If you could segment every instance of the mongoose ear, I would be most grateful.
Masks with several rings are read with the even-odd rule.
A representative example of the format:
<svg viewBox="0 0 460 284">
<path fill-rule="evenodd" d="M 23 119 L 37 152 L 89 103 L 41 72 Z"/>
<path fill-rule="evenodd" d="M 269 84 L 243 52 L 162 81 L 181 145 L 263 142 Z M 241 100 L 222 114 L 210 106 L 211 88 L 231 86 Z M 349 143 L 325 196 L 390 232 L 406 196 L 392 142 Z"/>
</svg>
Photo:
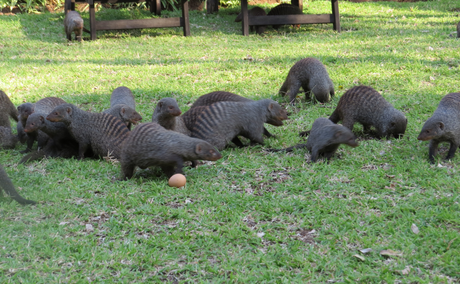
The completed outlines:
<svg viewBox="0 0 460 284">
<path fill-rule="evenodd" d="M 125 108 L 123 106 L 121 109 L 121 113 L 124 114 L 125 112 Z"/>
<path fill-rule="evenodd" d="M 69 106 L 66 110 L 66 111 L 69 115 L 72 114 L 72 110 Z"/>
<path fill-rule="evenodd" d="M 44 117 L 40 115 L 39 118 L 39 120 L 43 123 L 45 121 Z"/>
<path fill-rule="evenodd" d="M 195 153 L 198 154 L 202 152 L 202 149 L 201 144 L 197 144 L 195 149 Z"/>
<path fill-rule="evenodd" d="M 162 108 L 163 103 L 161 102 L 158 103 L 159 108 Z"/>
<path fill-rule="evenodd" d="M 268 107 L 269 110 L 272 110 L 274 108 L 274 104 L 272 103 L 270 103 Z"/>
<path fill-rule="evenodd" d="M 334 134 L 335 139 L 336 138 L 337 138 L 344 133 L 340 130 L 338 131 Z"/>
<path fill-rule="evenodd" d="M 439 122 L 439 128 L 442 130 L 444 130 L 444 124 L 441 122 Z"/>
</svg>

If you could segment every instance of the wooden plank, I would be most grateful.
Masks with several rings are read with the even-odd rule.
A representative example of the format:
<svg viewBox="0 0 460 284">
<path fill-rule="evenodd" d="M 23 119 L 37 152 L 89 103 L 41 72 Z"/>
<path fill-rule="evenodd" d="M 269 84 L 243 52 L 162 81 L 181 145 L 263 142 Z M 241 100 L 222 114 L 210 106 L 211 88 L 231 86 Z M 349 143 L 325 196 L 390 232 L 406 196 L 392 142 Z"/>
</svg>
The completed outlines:
<svg viewBox="0 0 460 284">
<path fill-rule="evenodd" d="M 184 37 L 185 36 L 190 36 L 190 28 L 189 13 L 189 9 L 188 0 L 182 2 L 182 11 L 181 26 L 183 26 Z"/>
<path fill-rule="evenodd" d="M 249 18 L 249 25 L 277 25 L 308 24 L 329 23 L 333 23 L 334 19 L 333 14 L 319 14 L 315 15 L 287 15 L 265 16 L 256 16 Z"/>
<path fill-rule="evenodd" d="M 341 32 L 340 21 L 340 17 L 338 5 L 338 0 L 331 0 L 332 8 L 332 12 L 334 20 L 333 23 L 333 29 L 337 31 L 337 32 Z"/>
<path fill-rule="evenodd" d="M 97 36 L 96 35 L 96 27 L 95 10 L 95 6 L 93 0 L 89 0 L 89 4 L 90 22 L 90 36 L 91 40 L 96 40 Z"/>
<path fill-rule="evenodd" d="M 249 34 L 249 26 L 248 7 L 248 1 L 246 0 L 241 0 L 241 12 L 243 17 L 242 18 L 242 26 L 243 36 L 248 36 Z"/>
<path fill-rule="evenodd" d="M 128 29 L 133 29 L 152 28 L 175 27 L 181 27 L 181 18 L 177 17 L 172 18 L 167 18 L 149 19 L 127 20 L 96 21 L 96 30 L 107 30 Z"/>
</svg>

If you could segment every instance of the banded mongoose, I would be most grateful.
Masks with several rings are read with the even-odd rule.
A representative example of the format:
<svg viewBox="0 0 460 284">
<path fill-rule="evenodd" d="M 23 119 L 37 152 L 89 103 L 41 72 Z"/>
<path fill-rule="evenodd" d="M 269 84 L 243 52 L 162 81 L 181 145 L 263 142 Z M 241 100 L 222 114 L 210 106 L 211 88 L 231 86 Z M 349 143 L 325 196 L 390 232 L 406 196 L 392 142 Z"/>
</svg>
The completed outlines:
<svg viewBox="0 0 460 284">
<path fill-rule="evenodd" d="M 13 134 L 10 128 L 4 126 L 0 126 L 0 149 L 14 149 L 18 141 L 18 137 Z"/>
<path fill-rule="evenodd" d="M 59 148 L 62 148 L 64 144 L 69 142 L 69 140 L 74 140 L 67 127 L 63 122 L 52 122 L 46 119 L 47 114 L 39 113 L 33 113 L 28 117 L 24 131 L 27 133 L 37 131 L 42 131 L 47 135 L 54 141 L 54 145 Z"/>
<path fill-rule="evenodd" d="M 17 107 L 18 113 L 17 134 L 19 142 L 22 144 L 26 143 L 27 139 L 27 136 L 25 132 L 24 133 L 24 128 L 26 124 L 27 119 L 30 114 L 33 113 L 34 107 L 35 106 L 31 103 L 23 103 Z"/>
<path fill-rule="evenodd" d="M 295 98 L 301 86 L 305 92 L 305 98 L 310 99 L 310 91 L 314 95 L 316 100 L 322 103 L 330 101 L 335 94 L 334 90 L 334 86 L 324 65 L 318 59 L 309 57 L 296 62 L 290 70 L 285 81 L 279 91 L 282 96 L 288 95 L 290 103 L 295 105 Z"/>
<path fill-rule="evenodd" d="M 160 100 L 157 104 L 154 110 L 152 117 L 152 122 L 157 123 L 163 127 L 168 130 L 172 130 L 183 134 L 189 136 L 191 135 L 191 130 L 188 129 L 184 122 L 182 117 L 180 116 L 182 112 L 181 111 L 175 99 L 168 97 Z"/>
<path fill-rule="evenodd" d="M 191 111 L 194 108 L 201 106 L 208 106 L 216 102 L 228 101 L 243 102 L 253 102 L 253 100 L 249 99 L 233 93 L 224 91 L 216 91 L 200 96 L 193 104 L 190 110 L 183 114 L 182 117 L 187 116 L 187 112 Z M 264 135 L 268 137 L 275 137 L 275 135 L 271 134 L 264 126 Z M 276 120 L 273 121 L 269 120 L 266 123 L 274 125 L 279 125 L 280 122 Z M 188 129 L 190 127 L 187 125 Z"/>
<path fill-rule="evenodd" d="M 136 106 L 134 96 L 131 90 L 126 87 L 122 86 L 117 88 L 113 91 L 111 96 L 110 103 L 111 107 L 103 112 L 111 114 L 120 119 L 127 125 L 128 129 L 131 129 L 132 124 L 136 124 L 142 120 L 142 116 L 136 112 L 135 108 Z"/>
<path fill-rule="evenodd" d="M 76 11 L 68 11 L 64 19 L 64 26 L 67 37 L 68 40 L 71 41 L 71 34 L 74 33 L 75 35 L 75 40 L 81 41 L 82 34 L 84 27 L 84 22 L 82 18 L 78 12 Z"/>
<path fill-rule="evenodd" d="M 125 124 L 115 117 L 109 114 L 101 113 L 93 113 L 84 111 L 72 104 L 62 104 L 54 109 L 46 118 L 48 120 L 52 122 L 62 122 L 66 125 L 74 139 L 79 143 L 79 159 L 83 159 L 87 150 L 91 149 L 95 155 L 102 157 L 108 156 L 118 159 L 120 158 L 122 144 L 123 144 L 130 132 Z"/>
<path fill-rule="evenodd" d="M 18 121 L 18 112 L 16 108 L 9 98 L 6 94 L 6 93 L 1 90 L 0 91 L 0 126 L 11 128 L 10 118 L 14 119 L 17 123 Z"/>
<path fill-rule="evenodd" d="M 259 7 L 253 7 L 252 9 L 248 10 L 248 17 L 250 18 L 256 16 L 265 16 L 267 15 L 264 9 Z M 250 30 L 251 32 L 255 30 L 257 34 L 261 34 L 264 33 L 265 29 L 265 26 L 258 26 L 250 25 Z M 241 22 L 243 18 L 242 12 L 240 12 L 237 17 L 236 16 L 235 22 Z"/>
<path fill-rule="evenodd" d="M 286 3 L 282 3 L 274 7 L 269 11 L 267 15 L 269 16 L 284 15 L 290 15 L 303 14 L 303 11 L 297 6 L 290 4 Z M 272 27 L 276 30 L 284 25 L 273 25 Z"/>
<path fill-rule="evenodd" d="M 460 20 L 459 23 L 457 25 L 457 38 L 460 38 Z"/>
<path fill-rule="evenodd" d="M 0 163 L 0 197 L 4 196 L 3 195 L 1 188 L 2 189 L 4 190 L 6 194 L 19 203 L 23 205 L 32 204 L 36 204 L 36 202 L 34 201 L 25 199 L 19 195 L 19 194 L 16 190 L 12 182 L 8 176 L 2 165 Z"/>
<path fill-rule="evenodd" d="M 341 97 L 335 110 L 329 118 L 332 122 L 336 123 L 342 121 L 342 125 L 352 130 L 355 122 L 362 123 L 364 131 L 369 131 L 372 125 L 375 129 L 377 138 L 388 137 L 400 138 L 405 132 L 407 124 L 407 119 L 402 112 L 396 109 L 381 96 L 381 94 L 374 89 L 368 86 L 357 86 L 350 89 Z"/>
<path fill-rule="evenodd" d="M 319 156 L 325 157 L 329 161 L 341 144 L 345 144 L 354 147 L 358 146 L 358 142 L 356 142 L 356 138 L 352 131 L 344 126 L 335 124 L 327 118 L 317 118 L 314 122 L 310 131 L 306 144 L 300 144 L 280 150 L 271 150 L 274 151 L 283 151 L 290 152 L 294 149 L 300 149 L 306 147 L 311 154 L 311 162 L 316 162 Z"/>
<path fill-rule="evenodd" d="M 164 129 L 163 127 L 156 123 L 143 123 L 136 127 L 127 138 L 122 150 L 120 162 L 121 166 L 121 180 L 132 178 L 136 165 L 142 169 L 152 166 L 160 166 L 165 174 L 169 177 L 176 173 L 183 173 L 183 164 L 185 161 L 204 160 L 215 161 L 223 157 L 212 145 L 200 139 L 192 138 L 177 132 Z"/>
<path fill-rule="evenodd" d="M 263 100 L 248 102 L 221 102 L 215 103 L 205 109 L 198 118 L 192 132 L 192 136 L 206 141 L 215 146 L 219 151 L 225 148 L 228 142 L 240 135 L 249 139 L 253 143 L 264 144 L 263 135 L 264 123 L 268 121 L 279 121 L 278 126 L 283 125 L 283 120 L 287 119 L 287 114 L 278 103 L 270 99 L 263 99 Z"/>
<path fill-rule="evenodd" d="M 24 119 L 25 115 L 23 109 L 20 110 L 21 122 L 23 123 L 24 133 L 28 118 L 32 113 L 40 113 L 46 115 L 50 113 L 56 106 L 67 103 L 65 101 L 59 98 L 55 97 L 47 97 L 42 99 L 41 99 L 32 105 L 32 111 L 30 114 L 30 105 L 20 105 L 28 111 L 25 112 L 29 114 L 26 119 L 24 124 Z M 21 153 L 26 153 L 31 151 L 34 141 L 38 141 L 38 146 L 39 148 L 43 147 L 47 140 L 47 135 L 40 131 L 30 131 L 26 132 L 27 138 L 27 146 L 25 150 L 21 151 Z"/>
<path fill-rule="evenodd" d="M 460 93 L 449 93 L 442 99 L 434 113 L 425 123 L 417 139 L 419 140 L 426 141 L 431 140 L 429 146 L 429 159 L 430 163 L 434 163 L 434 157 L 437 153 L 439 143 L 444 142 L 450 143 L 450 147 L 447 155 L 445 159 L 446 160 L 453 158 L 457 149 L 460 145 Z"/>
</svg>

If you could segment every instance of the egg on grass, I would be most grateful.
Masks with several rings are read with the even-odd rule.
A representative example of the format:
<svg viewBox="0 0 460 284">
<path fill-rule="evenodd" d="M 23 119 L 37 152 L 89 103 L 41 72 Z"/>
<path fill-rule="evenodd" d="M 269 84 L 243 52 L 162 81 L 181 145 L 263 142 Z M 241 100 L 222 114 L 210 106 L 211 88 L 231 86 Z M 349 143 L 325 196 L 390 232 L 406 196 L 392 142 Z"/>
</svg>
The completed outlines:
<svg viewBox="0 0 460 284">
<path fill-rule="evenodd" d="M 180 188 L 181 187 L 185 186 L 186 182 L 186 178 L 184 175 L 180 174 L 173 174 L 175 175 L 171 176 L 168 182 L 169 186 L 174 187 Z"/>
</svg>

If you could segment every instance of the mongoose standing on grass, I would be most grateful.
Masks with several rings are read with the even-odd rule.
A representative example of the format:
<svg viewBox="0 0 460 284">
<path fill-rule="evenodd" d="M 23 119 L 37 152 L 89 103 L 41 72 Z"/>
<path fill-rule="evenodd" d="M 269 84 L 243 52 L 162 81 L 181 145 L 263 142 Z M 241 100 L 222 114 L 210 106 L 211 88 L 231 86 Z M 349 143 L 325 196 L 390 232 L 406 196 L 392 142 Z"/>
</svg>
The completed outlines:
<svg viewBox="0 0 460 284">
<path fill-rule="evenodd" d="M 65 101 L 59 98 L 55 97 L 48 97 L 41 99 L 34 104 L 24 104 L 20 106 L 21 110 L 18 109 L 20 113 L 21 119 L 21 123 L 23 123 L 23 128 L 25 129 L 27 122 L 28 117 L 33 113 L 38 113 L 46 115 L 50 113 L 56 106 L 67 103 Z M 38 141 L 38 147 L 40 148 L 44 146 L 47 140 L 48 136 L 40 131 L 30 131 L 26 133 L 27 137 L 27 146 L 25 150 L 21 151 L 21 153 L 26 153 L 31 151 L 34 141 Z M 24 109 L 29 114 L 25 120 L 25 124 L 24 121 L 25 113 Z M 32 112 L 29 110 L 32 109 Z"/>
<path fill-rule="evenodd" d="M 113 91 L 111 96 L 110 103 L 111 107 L 103 112 L 113 115 L 123 121 L 127 126 L 130 131 L 132 124 L 136 124 L 142 120 L 142 116 L 134 110 L 136 106 L 134 96 L 131 90 L 126 87 L 122 86 L 117 88 Z"/>
<path fill-rule="evenodd" d="M 62 104 L 54 109 L 46 118 L 48 120 L 52 122 L 64 122 L 72 135 L 79 145 L 79 159 L 83 159 L 87 150 L 92 149 L 93 153 L 98 156 L 103 157 L 107 156 L 119 159 L 121 152 L 121 147 L 130 132 L 124 123 L 112 115 L 103 113 L 92 113 L 84 111 L 72 104 Z"/>
<path fill-rule="evenodd" d="M 264 9 L 259 7 L 255 7 L 249 10 L 248 11 L 248 17 L 250 18 L 256 16 L 265 16 L 267 15 Z M 255 30 L 257 34 L 261 34 L 264 33 L 265 29 L 265 26 L 256 26 L 250 25 L 250 30 L 251 32 Z M 236 16 L 235 22 L 241 22 L 243 18 L 242 12 L 240 12 L 237 17 Z"/>
<path fill-rule="evenodd" d="M 274 126 L 279 126 L 283 125 L 283 120 L 287 119 L 287 114 L 278 103 L 270 99 L 264 99 L 259 101 L 247 102 L 221 102 L 215 103 L 205 109 L 198 118 L 192 132 L 192 136 L 206 141 L 215 146 L 219 151 L 225 148 L 228 142 L 232 141 L 236 136 L 240 135 L 247 138 L 253 143 L 263 144 L 264 123 L 268 121 L 279 121 L 279 124 Z"/>
<path fill-rule="evenodd" d="M 399 139 L 405 132 L 407 124 L 407 119 L 402 112 L 396 109 L 381 96 L 381 94 L 371 87 L 365 86 L 357 86 L 350 89 L 341 97 L 335 110 L 329 118 L 332 122 L 337 123 L 341 120 L 344 126 L 352 130 L 355 122 L 361 123 L 365 131 L 369 131 L 371 126 L 375 128 L 377 137 L 380 138 L 384 137 L 388 138 L 392 136 Z"/>
<path fill-rule="evenodd" d="M 132 178 L 136 165 L 142 169 L 152 166 L 160 166 L 165 174 L 169 177 L 176 173 L 183 173 L 183 165 L 184 161 L 203 160 L 216 161 L 222 157 L 220 153 L 210 144 L 200 139 L 192 138 L 177 132 L 164 129 L 164 128 L 156 123 L 142 123 L 134 129 L 126 140 L 122 150 L 120 162 L 121 166 L 121 180 Z"/>
<path fill-rule="evenodd" d="M 306 144 L 299 144 L 285 149 L 277 150 L 270 150 L 273 151 L 283 151 L 290 152 L 294 149 L 307 148 L 311 155 L 311 162 L 317 162 L 318 157 L 322 156 L 329 160 L 334 154 L 342 143 L 354 147 L 358 146 L 355 135 L 353 134 L 351 130 L 341 125 L 334 124 L 333 122 L 326 118 L 319 118 L 314 121 Z"/>
<path fill-rule="evenodd" d="M 442 99 L 433 115 L 425 123 L 417 139 L 419 140 L 426 141 L 431 140 L 429 146 L 429 159 L 430 163 L 434 163 L 434 157 L 437 153 L 439 143 L 444 142 L 450 143 L 450 148 L 445 159 L 448 160 L 454 157 L 456 151 L 460 144 L 460 93 L 450 93 Z"/>
<path fill-rule="evenodd" d="M 64 26 L 67 37 L 68 40 L 71 41 L 71 34 L 75 32 L 75 40 L 81 41 L 82 34 L 84 26 L 84 22 L 82 18 L 78 12 L 74 11 L 68 11 L 64 19 Z"/>
<path fill-rule="evenodd" d="M 18 113 L 17 134 L 19 142 L 22 144 L 26 143 L 27 139 L 27 136 L 24 130 L 28 116 L 34 111 L 34 105 L 31 103 L 23 103 L 17 107 Z"/>
<path fill-rule="evenodd" d="M 63 122 L 52 122 L 46 119 L 47 114 L 37 113 L 33 113 L 28 117 L 24 131 L 28 133 L 40 130 L 46 134 L 54 141 L 54 145 L 59 148 L 62 148 L 64 143 L 66 143 L 70 140 L 74 140 L 67 127 Z"/>
<path fill-rule="evenodd" d="M 457 38 L 460 38 L 460 20 L 459 23 L 457 25 Z"/>
<path fill-rule="evenodd" d="M 156 106 L 152 116 L 152 122 L 157 123 L 163 127 L 168 130 L 172 130 L 183 134 L 189 136 L 191 135 L 191 130 L 188 129 L 184 122 L 182 117 L 179 115 L 182 113 L 175 99 L 167 97 L 169 98 L 164 98 L 159 101 Z"/>
<path fill-rule="evenodd" d="M 0 126 L 0 149 L 11 149 L 15 148 L 16 145 L 18 141 L 17 135 L 16 137 L 12 132 L 10 128 L 4 126 Z"/>
<path fill-rule="evenodd" d="M 303 14 L 303 11 L 297 6 L 290 4 L 284 3 L 278 5 L 274 7 L 269 11 L 267 15 L 269 16 L 284 15 L 290 15 Z M 273 25 L 272 27 L 276 30 L 284 25 Z"/>
<path fill-rule="evenodd" d="M 16 190 L 12 182 L 8 176 L 2 165 L 0 163 L 0 197 L 4 196 L 1 189 L 3 189 L 7 195 L 8 195 L 19 203 L 23 205 L 32 204 L 36 204 L 36 202 L 34 201 L 25 199 L 19 195 L 19 194 Z"/>
<path fill-rule="evenodd" d="M 6 93 L 1 90 L 0 91 L 0 126 L 11 128 L 10 119 L 11 118 L 18 122 L 18 112 L 16 108 L 9 98 L 6 94 Z"/>
<path fill-rule="evenodd" d="M 192 115 L 187 113 L 193 109 L 200 106 L 209 106 L 214 103 L 219 102 L 225 101 L 246 102 L 253 102 L 253 100 L 249 99 L 233 93 L 224 91 L 216 91 L 200 96 L 193 104 L 190 110 L 183 114 L 183 117 Z M 272 134 L 264 127 L 264 135 L 268 137 L 276 137 Z M 279 125 L 280 121 L 275 120 L 275 121 L 268 120 L 267 123 L 274 125 Z M 199 110 L 194 111 L 198 112 Z"/>
<path fill-rule="evenodd" d="M 324 65 L 317 59 L 309 57 L 296 62 L 290 70 L 287 77 L 279 91 L 282 96 L 287 95 L 289 96 L 289 101 L 293 104 L 295 103 L 295 99 L 301 86 L 305 92 L 305 99 L 310 99 L 310 91 L 315 96 L 316 100 L 322 103 L 330 101 L 334 94 L 334 86 Z"/>
</svg>

